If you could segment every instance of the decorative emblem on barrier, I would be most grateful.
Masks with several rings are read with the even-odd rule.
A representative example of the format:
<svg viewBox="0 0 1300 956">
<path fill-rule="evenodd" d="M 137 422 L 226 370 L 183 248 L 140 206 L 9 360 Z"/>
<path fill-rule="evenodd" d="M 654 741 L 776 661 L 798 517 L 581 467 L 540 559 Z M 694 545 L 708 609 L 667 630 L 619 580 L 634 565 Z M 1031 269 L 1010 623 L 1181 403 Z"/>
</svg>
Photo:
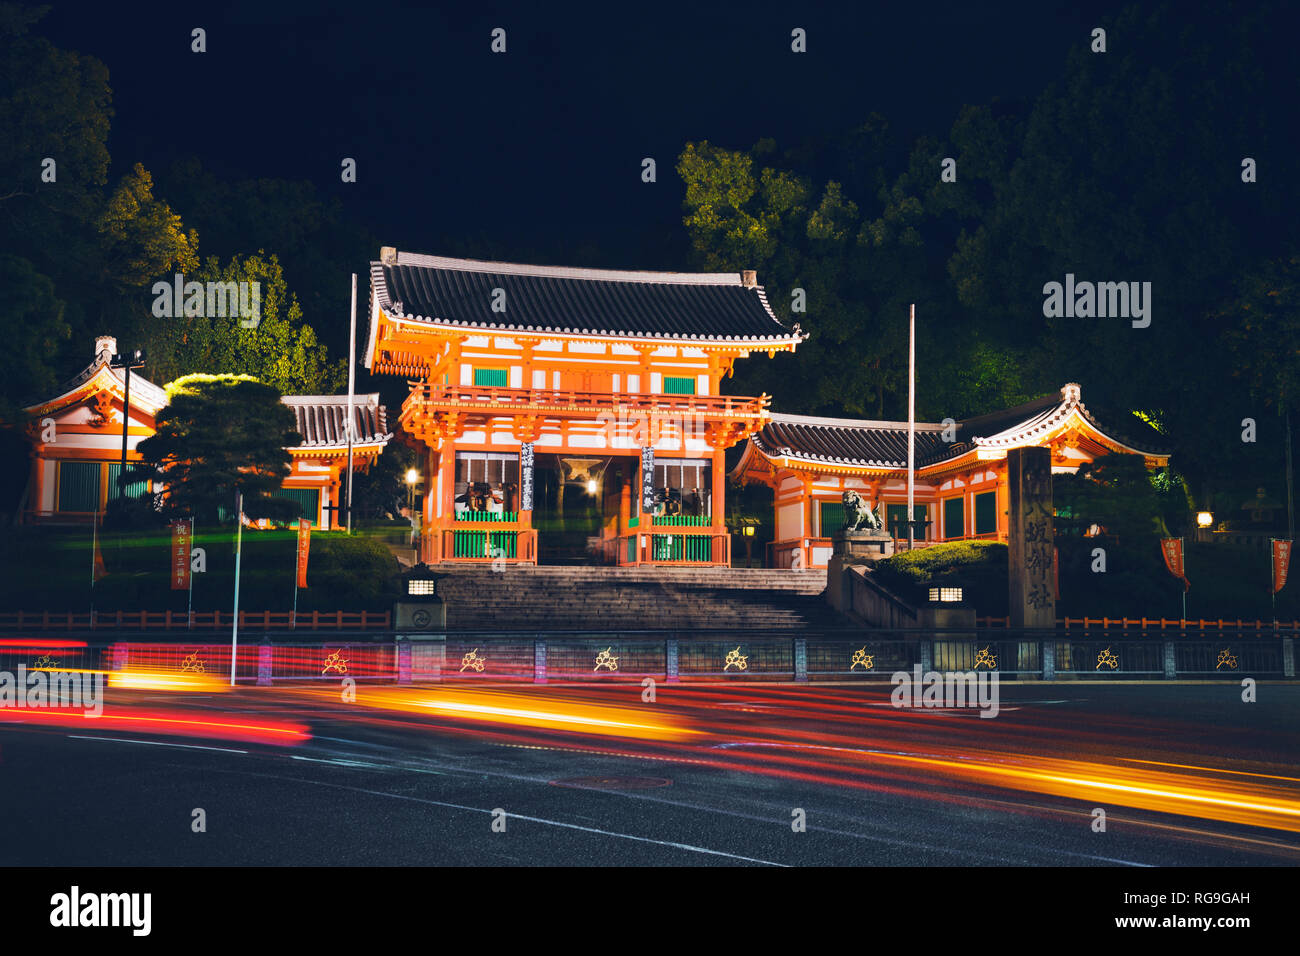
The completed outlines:
<svg viewBox="0 0 1300 956">
<path fill-rule="evenodd" d="M 851 670 L 859 666 L 863 666 L 865 670 L 870 670 L 874 669 L 874 655 L 868 655 L 865 650 L 865 646 L 852 654 Z"/>
<path fill-rule="evenodd" d="M 990 670 L 997 668 L 997 657 L 990 654 L 988 645 L 986 648 L 982 649 L 977 652 L 975 661 L 972 669 L 977 670 L 982 666 L 986 667 Z"/>
<path fill-rule="evenodd" d="M 1237 657 L 1230 654 L 1230 648 L 1225 648 L 1219 652 L 1216 663 L 1216 671 L 1222 667 L 1226 666 L 1229 670 L 1234 670 L 1238 668 Z"/>
<path fill-rule="evenodd" d="M 733 666 L 740 670 L 746 670 L 748 666 L 748 656 L 741 655 L 739 646 L 734 650 L 728 652 L 725 660 L 724 671 L 729 669 Z"/>
<path fill-rule="evenodd" d="M 52 659 L 48 653 L 38 658 L 33 665 L 33 669 L 41 669 L 54 668 L 58 667 L 60 662 Z"/>
<path fill-rule="evenodd" d="M 198 659 L 198 652 L 196 651 L 185 658 L 182 663 L 181 668 L 181 672 L 205 673 L 205 661 Z"/>
<path fill-rule="evenodd" d="M 612 646 L 598 653 L 595 660 L 595 667 L 592 671 L 597 671 L 603 668 L 613 671 L 618 671 L 618 658 L 612 655 Z"/>
<path fill-rule="evenodd" d="M 1117 669 L 1119 664 L 1118 657 L 1111 653 L 1110 647 L 1108 647 L 1098 654 L 1096 670 L 1100 670 L 1103 665 L 1107 666 L 1112 670 Z"/>
<path fill-rule="evenodd" d="M 342 658 L 342 650 L 334 652 L 327 656 L 324 667 L 322 671 L 322 676 L 333 672 L 339 674 L 346 674 L 348 661 Z"/>
<path fill-rule="evenodd" d="M 484 671 L 487 663 L 486 658 L 477 656 L 477 648 L 463 655 L 460 672 L 464 672 L 468 668 L 480 673 Z"/>
</svg>

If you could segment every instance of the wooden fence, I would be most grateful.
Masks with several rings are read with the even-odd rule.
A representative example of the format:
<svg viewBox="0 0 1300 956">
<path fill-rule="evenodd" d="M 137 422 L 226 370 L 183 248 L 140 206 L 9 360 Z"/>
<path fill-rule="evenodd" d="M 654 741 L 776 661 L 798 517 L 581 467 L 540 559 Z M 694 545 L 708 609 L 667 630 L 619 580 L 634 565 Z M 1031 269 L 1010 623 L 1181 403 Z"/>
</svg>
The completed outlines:
<svg viewBox="0 0 1300 956">
<path fill-rule="evenodd" d="M 1057 628 L 1066 632 L 1076 629 L 1087 632 L 1092 630 L 1111 631 L 1162 631 L 1166 630 L 1183 631 L 1194 630 L 1219 632 L 1230 631 L 1239 633 L 1249 631 L 1260 633 L 1285 633 L 1294 634 L 1300 631 L 1300 621 L 1279 621 L 1211 619 L 1121 618 L 1074 618 L 1067 617 L 1057 619 Z M 988 628 L 1010 628 L 1010 617 L 978 617 L 977 626 Z"/>
</svg>

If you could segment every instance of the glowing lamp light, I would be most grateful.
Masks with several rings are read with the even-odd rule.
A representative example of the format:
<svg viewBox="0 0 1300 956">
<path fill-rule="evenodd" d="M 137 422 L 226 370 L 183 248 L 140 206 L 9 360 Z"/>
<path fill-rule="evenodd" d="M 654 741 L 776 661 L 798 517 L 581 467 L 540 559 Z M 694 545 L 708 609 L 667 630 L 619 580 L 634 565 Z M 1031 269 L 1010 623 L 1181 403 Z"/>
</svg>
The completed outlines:
<svg viewBox="0 0 1300 956">
<path fill-rule="evenodd" d="M 963 589 L 959 587 L 931 587 L 929 590 L 929 600 L 932 602 L 941 602 L 945 603 L 960 602 L 963 600 Z"/>
<path fill-rule="evenodd" d="M 413 485 L 419 482 L 419 475 L 416 469 L 412 468 L 406 472 L 405 480 L 408 484 Z"/>
<path fill-rule="evenodd" d="M 751 537 L 755 536 L 755 530 L 754 526 L 750 525 L 746 525 L 743 530 L 744 536 Z"/>
<path fill-rule="evenodd" d="M 597 483 L 595 479 L 589 479 L 586 484 L 587 493 L 594 495 L 597 489 Z"/>
<path fill-rule="evenodd" d="M 1202 511 L 1197 513 L 1197 526 L 1203 528 L 1209 528 L 1213 523 L 1213 514 L 1208 511 Z"/>
</svg>

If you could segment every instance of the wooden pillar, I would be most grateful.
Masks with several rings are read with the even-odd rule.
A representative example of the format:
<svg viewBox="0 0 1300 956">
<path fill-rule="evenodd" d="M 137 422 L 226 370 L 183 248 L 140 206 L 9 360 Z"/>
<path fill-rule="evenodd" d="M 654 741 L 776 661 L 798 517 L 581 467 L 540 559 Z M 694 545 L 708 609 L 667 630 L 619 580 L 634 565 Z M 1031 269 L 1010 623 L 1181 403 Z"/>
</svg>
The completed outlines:
<svg viewBox="0 0 1300 956">
<path fill-rule="evenodd" d="M 712 454 L 711 483 L 711 524 L 716 535 L 726 535 L 725 478 L 725 449 L 716 446 Z M 717 539 L 712 559 L 717 564 L 729 563 L 729 538 Z"/>
</svg>

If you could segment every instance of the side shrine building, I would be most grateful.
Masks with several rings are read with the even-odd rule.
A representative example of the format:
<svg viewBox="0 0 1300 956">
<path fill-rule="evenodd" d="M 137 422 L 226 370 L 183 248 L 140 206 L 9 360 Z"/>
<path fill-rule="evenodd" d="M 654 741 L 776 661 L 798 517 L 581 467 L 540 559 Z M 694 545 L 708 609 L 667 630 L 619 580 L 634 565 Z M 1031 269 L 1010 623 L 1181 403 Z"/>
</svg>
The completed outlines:
<svg viewBox="0 0 1300 956">
<path fill-rule="evenodd" d="M 32 447 L 32 461 L 21 518 L 26 523 L 88 523 L 118 496 L 126 399 L 125 371 L 110 366 L 118 344 L 112 336 L 96 338 L 94 358 L 85 369 L 58 388 L 58 393 L 25 409 L 27 437 Z M 294 412 L 302 443 L 289 449 L 292 470 L 277 495 L 295 500 L 317 529 L 334 527 L 347 455 L 347 395 L 300 395 L 280 399 Z M 130 376 L 129 419 L 126 423 L 128 463 L 139 462 L 138 444 L 155 433 L 156 416 L 169 403 L 165 390 L 137 373 Z M 354 396 L 354 466 L 365 471 L 392 437 L 378 393 Z M 128 498 L 154 492 L 149 482 L 127 487 Z"/>
<path fill-rule="evenodd" d="M 523 265 L 416 255 L 385 247 L 371 267 L 370 328 L 363 364 L 374 372 L 404 376 L 411 387 L 400 416 L 400 431 L 421 453 L 426 480 L 420 541 L 423 561 L 730 565 L 730 537 L 725 523 L 726 449 L 754 435 L 769 422 L 769 397 L 723 395 L 721 386 L 740 357 L 794 350 L 805 335 L 777 321 L 753 272 L 711 274 L 620 271 Z"/>
<path fill-rule="evenodd" d="M 1014 408 L 958 422 L 915 424 L 914 520 L 923 522 L 924 534 L 917 534 L 917 546 L 963 539 L 1007 540 L 1009 499 L 1006 457 L 1011 448 L 1039 446 L 1051 449 L 1053 473 L 1074 472 L 1082 464 L 1107 453 L 1141 454 L 1150 469 L 1167 465 L 1170 454 L 1159 447 L 1159 434 L 1136 418 L 1122 431 L 1104 424 L 1083 405 L 1079 385 L 1067 384 L 1059 392 Z M 842 494 L 856 490 L 871 508 L 879 506 L 883 526 L 897 539 L 907 538 L 907 423 L 814 417 L 771 413 L 763 428 L 750 438 L 731 476 L 736 482 L 760 482 L 774 489 L 775 537 L 769 548 L 769 567 L 825 567 L 831 555 L 831 537 L 843 520 Z"/>
</svg>

